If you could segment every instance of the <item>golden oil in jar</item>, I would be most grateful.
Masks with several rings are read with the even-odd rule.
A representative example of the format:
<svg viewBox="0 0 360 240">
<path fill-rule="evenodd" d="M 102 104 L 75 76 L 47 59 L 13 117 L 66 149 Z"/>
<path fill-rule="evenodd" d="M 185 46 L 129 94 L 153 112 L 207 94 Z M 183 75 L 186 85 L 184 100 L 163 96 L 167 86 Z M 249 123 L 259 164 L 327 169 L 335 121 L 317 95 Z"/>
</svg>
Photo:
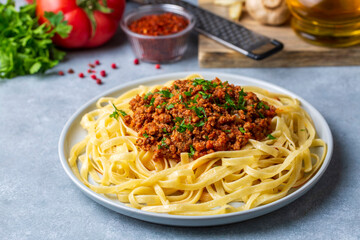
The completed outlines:
<svg viewBox="0 0 360 240">
<path fill-rule="evenodd" d="M 289 8 L 293 15 L 292 22 L 292 27 L 297 34 L 302 38 L 307 41 L 314 44 L 332 47 L 346 47 L 358 44 L 360 43 L 360 0 L 287 0 Z"/>
</svg>

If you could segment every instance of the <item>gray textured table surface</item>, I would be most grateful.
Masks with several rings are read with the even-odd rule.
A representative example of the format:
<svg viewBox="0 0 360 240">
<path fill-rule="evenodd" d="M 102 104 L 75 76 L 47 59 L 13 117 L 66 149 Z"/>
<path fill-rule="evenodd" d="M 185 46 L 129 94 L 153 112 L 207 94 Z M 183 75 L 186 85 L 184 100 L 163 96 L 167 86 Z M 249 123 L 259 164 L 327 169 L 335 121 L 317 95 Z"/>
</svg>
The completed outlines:
<svg viewBox="0 0 360 240">
<path fill-rule="evenodd" d="M 359 161 L 360 151 L 359 137 L 360 67 L 288 68 L 266 69 L 211 69 L 211 71 L 231 73 L 258 78 L 281 86 L 303 97 L 321 112 L 328 122 L 332 130 L 335 142 L 333 159 L 327 171 L 318 183 L 305 195 L 291 204 L 277 211 L 245 222 L 210 228 L 184 228 L 164 226 L 144 222 L 121 215 L 105 208 L 86 197 L 70 180 L 61 167 L 57 151 L 57 145 L 60 133 L 67 119 L 82 105 L 90 99 L 108 89 L 139 78 L 158 74 L 182 71 L 200 71 L 197 60 L 197 46 L 196 35 L 192 36 L 190 48 L 183 60 L 176 63 L 163 65 L 160 70 L 155 69 L 153 64 L 142 63 L 136 67 L 133 63 L 134 56 L 122 33 L 119 32 L 109 44 L 95 50 L 69 52 L 65 61 L 43 76 L 27 76 L 0 82 L 0 239 L 193 239 L 339 239 L 360 239 L 360 165 Z M 72 67 L 78 72 L 86 70 L 89 62 L 97 59 L 102 61 L 101 69 L 109 70 L 109 75 L 105 80 L 103 85 L 99 86 L 89 79 L 81 79 L 71 74 L 61 77 L 56 74 L 58 70 L 66 70 Z M 114 61 L 120 67 L 116 70 L 110 72 L 110 65 Z"/>
</svg>

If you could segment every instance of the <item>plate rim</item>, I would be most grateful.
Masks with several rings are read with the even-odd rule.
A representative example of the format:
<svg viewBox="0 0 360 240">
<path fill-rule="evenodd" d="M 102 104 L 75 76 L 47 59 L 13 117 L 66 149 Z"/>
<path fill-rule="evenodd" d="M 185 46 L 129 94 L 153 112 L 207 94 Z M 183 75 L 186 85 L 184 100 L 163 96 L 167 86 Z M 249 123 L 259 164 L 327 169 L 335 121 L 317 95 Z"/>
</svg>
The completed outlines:
<svg viewBox="0 0 360 240">
<path fill-rule="evenodd" d="M 132 81 L 120 84 L 97 95 L 89 100 L 75 111 L 67 121 L 61 132 L 58 144 L 58 152 L 61 164 L 67 175 L 73 182 L 78 187 L 88 196 L 100 204 L 117 212 L 128 216 L 150 222 L 168 225 L 185 226 L 207 226 L 218 225 L 247 220 L 276 210 L 292 202 L 303 195 L 317 183 L 327 169 L 332 158 L 333 150 L 333 138 L 330 127 L 325 119 L 319 111 L 303 98 L 292 92 L 280 86 L 254 78 L 245 76 L 239 74 L 217 73 L 210 71 L 186 71 L 184 72 L 177 72 L 145 77 Z M 116 203 L 112 201 L 104 196 L 93 191 L 82 183 L 73 173 L 69 165 L 64 153 L 66 137 L 75 120 L 84 110 L 92 105 L 100 98 L 111 94 L 126 88 L 138 85 L 145 85 L 149 82 L 154 81 L 164 81 L 165 79 L 172 80 L 180 77 L 184 77 L 191 74 L 211 75 L 221 78 L 228 78 L 247 81 L 262 85 L 296 98 L 308 109 L 309 114 L 317 117 L 323 125 L 325 131 L 329 138 L 327 143 L 328 151 L 326 156 L 322 165 L 316 174 L 302 186 L 294 192 L 289 194 L 282 198 L 270 203 L 251 209 L 243 211 L 216 215 L 194 216 L 186 216 L 149 212 L 129 207 L 121 203 Z M 183 223 L 184 221 L 193 220 L 210 220 L 215 221 L 221 219 L 229 219 L 224 223 L 200 223 L 196 225 Z M 170 219 L 175 222 L 165 222 Z M 244 218 L 239 220 L 236 218 Z"/>
</svg>

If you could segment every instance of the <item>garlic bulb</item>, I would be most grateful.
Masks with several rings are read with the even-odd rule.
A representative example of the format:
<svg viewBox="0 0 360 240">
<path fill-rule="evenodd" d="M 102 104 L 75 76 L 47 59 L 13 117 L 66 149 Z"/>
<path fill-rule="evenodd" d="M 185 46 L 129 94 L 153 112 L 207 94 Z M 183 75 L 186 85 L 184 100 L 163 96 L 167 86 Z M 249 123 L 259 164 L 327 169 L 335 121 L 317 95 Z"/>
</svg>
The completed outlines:
<svg viewBox="0 0 360 240">
<path fill-rule="evenodd" d="M 290 12 L 287 6 L 286 1 L 287 0 L 246 0 L 246 8 L 249 14 L 256 20 L 263 24 L 268 25 L 280 25 L 286 22 L 290 15 Z"/>
</svg>

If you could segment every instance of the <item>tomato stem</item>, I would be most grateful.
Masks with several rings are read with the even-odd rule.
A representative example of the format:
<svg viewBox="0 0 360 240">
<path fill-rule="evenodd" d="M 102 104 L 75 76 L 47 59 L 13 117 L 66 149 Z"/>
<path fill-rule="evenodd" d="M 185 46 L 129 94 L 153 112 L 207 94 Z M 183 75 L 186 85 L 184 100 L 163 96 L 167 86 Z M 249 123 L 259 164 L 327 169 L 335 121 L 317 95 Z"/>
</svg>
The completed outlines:
<svg viewBox="0 0 360 240">
<path fill-rule="evenodd" d="M 94 37 L 96 30 L 96 21 L 94 15 L 94 11 L 98 11 L 107 14 L 111 13 L 113 10 L 107 7 L 107 1 L 105 0 L 101 0 L 102 4 L 97 0 L 76 0 L 76 4 L 85 11 L 91 23 L 92 33 L 91 37 Z"/>
</svg>

